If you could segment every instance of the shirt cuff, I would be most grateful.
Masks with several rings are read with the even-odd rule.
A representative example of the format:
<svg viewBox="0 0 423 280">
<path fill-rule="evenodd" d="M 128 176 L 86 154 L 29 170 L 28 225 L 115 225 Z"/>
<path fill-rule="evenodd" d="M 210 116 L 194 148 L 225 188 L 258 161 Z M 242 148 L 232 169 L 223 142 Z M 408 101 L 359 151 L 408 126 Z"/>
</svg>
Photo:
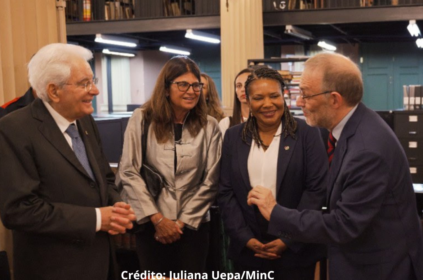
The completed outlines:
<svg viewBox="0 0 423 280">
<path fill-rule="evenodd" d="M 95 208 L 96 214 L 96 232 L 99 232 L 101 228 L 101 212 L 99 208 Z"/>
</svg>

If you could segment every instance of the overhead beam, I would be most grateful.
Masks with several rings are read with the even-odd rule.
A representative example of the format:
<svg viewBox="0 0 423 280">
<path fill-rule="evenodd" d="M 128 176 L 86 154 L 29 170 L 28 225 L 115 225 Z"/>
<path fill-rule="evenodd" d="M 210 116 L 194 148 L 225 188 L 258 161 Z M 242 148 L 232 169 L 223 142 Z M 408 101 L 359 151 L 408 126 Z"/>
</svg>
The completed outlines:
<svg viewBox="0 0 423 280">
<path fill-rule="evenodd" d="M 82 35 L 93 35 L 99 33 L 115 34 L 124 33 L 132 33 L 153 32 L 170 31 L 191 29 L 194 25 L 196 29 L 213 29 L 220 28 L 220 16 L 203 16 L 199 17 L 180 17 L 152 19 L 133 19 L 129 20 L 107 21 L 76 22 L 66 24 L 67 36 Z"/>
<path fill-rule="evenodd" d="M 263 26 L 299 25 L 324 24 L 364 23 L 369 22 L 407 21 L 411 19 L 423 20 L 423 6 L 408 6 L 404 7 L 392 6 L 386 7 L 356 8 L 340 9 L 302 10 L 294 11 L 272 12 L 267 12 L 263 17 Z"/>
</svg>

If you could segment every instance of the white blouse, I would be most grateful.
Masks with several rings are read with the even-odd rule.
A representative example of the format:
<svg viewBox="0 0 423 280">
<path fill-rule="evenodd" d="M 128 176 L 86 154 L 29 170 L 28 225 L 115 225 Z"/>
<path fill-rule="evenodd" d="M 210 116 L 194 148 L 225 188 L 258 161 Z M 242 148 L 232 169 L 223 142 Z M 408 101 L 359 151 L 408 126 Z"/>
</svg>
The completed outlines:
<svg viewBox="0 0 423 280">
<path fill-rule="evenodd" d="M 248 170 L 251 187 L 260 186 L 270 189 L 274 197 L 276 198 L 277 165 L 278 159 L 280 140 L 282 129 L 282 123 L 281 123 L 271 143 L 266 151 L 263 148 L 259 147 L 253 139 L 251 146 L 248 159 Z"/>
</svg>

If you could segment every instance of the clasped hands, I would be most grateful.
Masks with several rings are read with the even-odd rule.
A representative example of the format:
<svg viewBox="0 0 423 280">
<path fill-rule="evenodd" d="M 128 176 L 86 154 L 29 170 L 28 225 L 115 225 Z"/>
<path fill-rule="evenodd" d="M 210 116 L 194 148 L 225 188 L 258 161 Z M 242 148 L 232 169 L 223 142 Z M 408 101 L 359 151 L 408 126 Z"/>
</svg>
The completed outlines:
<svg viewBox="0 0 423 280">
<path fill-rule="evenodd" d="M 133 225 L 132 221 L 133 222 L 136 218 L 133 210 L 130 205 L 124 202 L 118 202 L 111 206 L 99 208 L 101 213 L 101 231 L 105 231 L 112 235 L 121 234 L 125 233 L 127 229 L 132 229 Z"/>
<path fill-rule="evenodd" d="M 284 251 L 288 248 L 287 247 L 283 241 L 279 239 L 276 239 L 268 243 L 264 244 L 255 238 L 251 238 L 247 243 L 246 247 L 255 252 L 255 257 L 257 257 L 271 260 L 280 258 L 283 251 Z"/>
<path fill-rule="evenodd" d="M 154 235 L 155 239 L 159 242 L 163 244 L 170 244 L 180 239 L 183 233 L 183 229 L 185 225 L 182 221 L 178 220 L 175 222 L 165 217 L 161 213 L 157 213 L 149 217 L 154 226 L 156 231 Z"/>
</svg>

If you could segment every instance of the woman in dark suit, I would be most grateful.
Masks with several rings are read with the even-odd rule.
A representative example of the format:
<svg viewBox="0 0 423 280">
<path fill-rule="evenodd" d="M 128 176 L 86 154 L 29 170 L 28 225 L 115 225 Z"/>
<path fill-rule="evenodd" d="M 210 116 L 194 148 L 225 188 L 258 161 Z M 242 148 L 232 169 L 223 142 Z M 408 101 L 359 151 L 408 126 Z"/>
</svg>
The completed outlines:
<svg viewBox="0 0 423 280">
<path fill-rule="evenodd" d="M 274 279 L 314 279 L 315 263 L 325 255 L 324 247 L 319 245 L 290 242 L 267 233 L 268 224 L 256 207 L 247 206 L 247 194 L 254 186 L 264 186 L 271 190 L 278 203 L 292 209 L 321 209 L 326 195 L 325 180 L 328 166 L 326 153 L 318 130 L 310 127 L 302 120 L 293 118 L 284 101 L 283 94 L 284 84 L 281 76 L 277 71 L 267 68 L 259 68 L 252 72 L 245 84 L 246 94 L 251 113 L 247 122 L 229 129 L 226 133 L 223 144 L 218 201 L 226 231 L 230 237 L 229 257 L 233 260 L 237 271 L 254 271 L 267 272 L 274 271 Z"/>
</svg>

